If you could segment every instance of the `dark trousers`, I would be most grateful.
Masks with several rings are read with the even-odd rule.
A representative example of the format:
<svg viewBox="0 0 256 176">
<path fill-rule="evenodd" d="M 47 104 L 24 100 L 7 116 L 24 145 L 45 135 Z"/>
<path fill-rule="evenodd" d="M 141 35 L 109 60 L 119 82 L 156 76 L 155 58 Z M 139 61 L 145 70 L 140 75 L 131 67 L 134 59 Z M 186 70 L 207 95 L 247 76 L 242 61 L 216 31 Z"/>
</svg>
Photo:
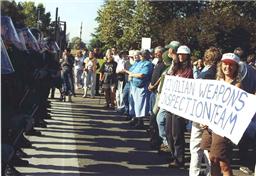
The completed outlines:
<svg viewBox="0 0 256 176">
<path fill-rule="evenodd" d="M 96 75 L 96 80 L 95 91 L 95 95 L 98 95 L 96 96 L 100 95 L 99 92 L 100 84 L 99 83 L 99 79 L 100 75 L 98 72 Z"/>
<path fill-rule="evenodd" d="M 173 153 L 173 156 L 175 160 L 178 164 L 184 165 L 184 161 L 185 143 L 184 133 L 185 131 L 185 119 L 169 112 L 168 111 L 169 115 L 167 117 L 166 122 L 167 128 L 166 126 L 167 131 L 166 132 L 167 136 L 167 140 L 170 147 Z"/>
<path fill-rule="evenodd" d="M 256 157 L 256 144 L 255 140 L 252 139 L 247 136 L 245 132 L 238 145 L 239 149 L 239 153 L 240 165 L 243 166 L 250 167 L 248 168 L 253 169 L 255 165 L 256 160 L 255 155 Z"/>
</svg>

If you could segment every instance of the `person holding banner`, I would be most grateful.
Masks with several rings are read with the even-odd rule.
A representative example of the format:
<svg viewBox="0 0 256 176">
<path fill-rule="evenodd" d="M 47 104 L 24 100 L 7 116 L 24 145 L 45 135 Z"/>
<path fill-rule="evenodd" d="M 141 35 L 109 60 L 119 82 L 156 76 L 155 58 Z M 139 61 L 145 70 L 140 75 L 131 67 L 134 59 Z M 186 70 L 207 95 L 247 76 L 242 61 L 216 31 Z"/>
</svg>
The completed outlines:
<svg viewBox="0 0 256 176">
<path fill-rule="evenodd" d="M 202 138 L 201 147 L 203 149 L 207 149 L 211 152 L 209 153 L 211 164 L 211 175 L 214 176 L 218 176 L 222 174 L 224 175 L 222 176 L 231 176 L 233 175 L 230 163 L 231 159 L 230 157 L 230 153 L 232 150 L 232 143 L 228 138 L 218 135 L 209 129 L 204 131 Z M 221 62 L 218 64 L 217 69 L 216 79 L 222 81 L 224 81 L 237 87 L 241 88 L 241 81 L 240 74 L 238 74 L 239 70 L 239 63 L 240 59 L 236 54 L 232 53 L 226 53 L 222 55 L 222 57 Z"/>
<path fill-rule="evenodd" d="M 153 113 L 154 113 L 156 117 L 152 116 L 150 118 L 150 125 L 152 129 L 151 131 L 155 131 L 160 138 L 161 138 L 162 142 L 159 147 L 159 153 L 164 152 L 169 152 L 170 148 L 167 141 L 166 130 L 166 117 L 168 116 L 168 112 L 164 109 L 159 109 L 158 105 L 162 88 L 164 81 L 165 76 L 169 70 L 171 70 L 174 64 L 178 59 L 177 52 L 178 47 L 180 46 L 180 42 L 176 41 L 171 41 L 170 44 L 165 46 L 165 48 L 169 49 L 167 51 L 163 53 L 162 58 L 163 56 L 163 61 L 167 67 L 166 69 L 161 76 L 160 84 L 159 84 L 157 93 L 155 106 L 153 108 Z M 157 136 L 156 135 L 152 135 L 152 140 L 152 141 L 156 141 L 156 146 L 158 143 L 158 138 L 154 137 L 153 136 Z M 154 124 L 157 123 L 157 130 L 154 129 Z"/>
<path fill-rule="evenodd" d="M 190 148 L 191 158 L 190 162 L 189 175 L 192 176 L 196 176 L 200 175 L 201 169 L 202 158 L 204 157 L 204 160 L 206 164 L 206 170 L 204 173 L 205 175 L 210 176 L 210 164 L 208 151 L 200 149 L 200 145 L 202 137 L 203 132 L 203 128 L 199 123 L 193 122 L 192 125 L 190 141 Z M 215 79 L 216 75 L 217 64 L 220 60 L 221 58 L 221 54 L 218 48 L 214 47 L 211 47 L 205 51 L 204 56 L 204 66 L 202 70 L 200 72 L 198 68 L 194 66 L 194 79 Z"/>
<path fill-rule="evenodd" d="M 169 162 L 169 167 L 174 168 L 179 168 L 184 167 L 184 163 L 185 139 L 184 135 L 185 129 L 185 119 L 179 116 L 172 113 L 168 113 L 168 115 L 166 119 L 167 129 L 167 135 L 168 143 L 170 146 L 170 148 L 173 153 L 173 160 L 170 164 Z M 174 63 L 172 68 L 168 74 L 179 77 L 188 78 L 193 78 L 193 74 L 191 60 L 190 56 L 191 52 L 189 47 L 185 45 L 181 45 L 177 50 L 178 59 Z"/>
</svg>

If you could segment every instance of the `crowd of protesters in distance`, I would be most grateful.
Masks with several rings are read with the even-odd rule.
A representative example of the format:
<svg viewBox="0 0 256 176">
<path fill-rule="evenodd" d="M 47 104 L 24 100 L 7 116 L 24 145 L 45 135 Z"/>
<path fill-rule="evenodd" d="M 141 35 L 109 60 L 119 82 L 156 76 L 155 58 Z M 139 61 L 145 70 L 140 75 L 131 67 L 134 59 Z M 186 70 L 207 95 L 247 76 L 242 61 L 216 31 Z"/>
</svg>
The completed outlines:
<svg viewBox="0 0 256 176">
<path fill-rule="evenodd" d="M 231 161 L 232 147 L 236 146 L 230 140 L 217 134 L 205 125 L 189 121 L 164 109 L 158 107 L 158 103 L 165 75 L 170 75 L 178 77 L 197 79 L 214 79 L 223 81 L 256 95 L 256 57 L 255 53 L 250 53 L 246 56 L 241 47 L 234 48 L 233 52 L 225 53 L 221 53 L 221 49 L 213 46 L 207 49 L 201 59 L 191 55 L 191 51 L 189 47 L 177 41 L 171 41 L 170 44 L 164 47 L 159 46 L 152 50 L 134 50 L 118 52 L 115 47 L 107 50 L 105 54 L 104 62 L 100 67 L 94 51 L 85 52 L 79 51 L 76 56 L 70 64 L 75 66 L 75 81 L 70 81 L 70 86 L 63 85 L 69 88 L 69 92 L 74 95 L 74 82 L 77 89 L 83 87 L 84 91 L 83 97 L 86 98 L 88 89 L 91 89 L 91 98 L 95 97 L 96 74 L 97 68 L 99 72 L 99 81 L 105 96 L 105 108 L 115 110 L 124 115 L 133 129 L 145 129 L 144 121 L 147 117 L 150 122 L 149 128 L 146 129 L 150 136 L 150 143 L 151 147 L 169 156 L 170 160 L 169 167 L 176 168 L 183 168 L 185 163 L 185 139 L 184 134 L 187 129 L 191 130 L 191 135 L 189 144 L 191 157 L 189 172 L 190 176 L 207 175 L 218 176 L 222 175 L 227 176 L 232 176 Z M 239 150 L 240 168 L 241 172 L 251 173 L 255 166 L 255 158 L 254 156 L 251 160 L 248 151 L 251 147 L 255 156 L 256 138 L 256 117 L 254 117 L 242 138 L 238 146 Z M 201 168 L 202 162 L 206 164 L 206 168 Z M 68 51 L 63 54 L 69 56 Z"/>
</svg>

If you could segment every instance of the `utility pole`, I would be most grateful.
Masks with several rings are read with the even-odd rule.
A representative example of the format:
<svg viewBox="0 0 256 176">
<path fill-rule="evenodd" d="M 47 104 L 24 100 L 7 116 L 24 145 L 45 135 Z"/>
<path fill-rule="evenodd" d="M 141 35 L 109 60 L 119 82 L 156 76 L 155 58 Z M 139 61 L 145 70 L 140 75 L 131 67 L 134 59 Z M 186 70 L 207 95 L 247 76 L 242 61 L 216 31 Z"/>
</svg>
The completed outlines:
<svg viewBox="0 0 256 176">
<path fill-rule="evenodd" d="M 82 38 L 81 40 L 82 34 L 82 26 L 83 22 L 81 22 L 80 33 L 80 42 L 79 47 L 81 50 L 81 46 Z"/>
<path fill-rule="evenodd" d="M 40 26 L 42 22 L 41 23 L 40 16 L 40 8 L 37 8 L 37 29 L 40 29 Z"/>
<path fill-rule="evenodd" d="M 57 38 L 57 32 L 58 28 L 57 30 L 58 26 L 58 6 L 56 9 L 55 23 L 55 28 L 54 35 L 54 39 L 56 42 Z"/>
</svg>

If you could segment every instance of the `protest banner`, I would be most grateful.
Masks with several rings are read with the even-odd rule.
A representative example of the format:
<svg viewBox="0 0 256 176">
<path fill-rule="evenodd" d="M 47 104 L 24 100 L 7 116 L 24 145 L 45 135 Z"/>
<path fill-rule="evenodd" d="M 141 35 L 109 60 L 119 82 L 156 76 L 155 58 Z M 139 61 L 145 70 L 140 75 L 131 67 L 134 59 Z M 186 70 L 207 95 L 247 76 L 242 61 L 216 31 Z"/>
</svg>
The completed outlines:
<svg viewBox="0 0 256 176">
<path fill-rule="evenodd" d="M 164 109 L 172 113 L 195 122 L 206 125 L 217 134 L 229 138 L 234 144 L 238 144 L 242 136 L 252 119 L 256 111 L 255 106 L 253 109 L 252 105 L 256 105 L 256 96 L 248 93 L 234 86 L 223 81 L 199 79 L 189 79 L 172 76 L 165 76 L 165 79 L 160 97 L 159 106 Z"/>
<path fill-rule="evenodd" d="M 150 50 L 151 48 L 151 38 L 142 38 L 141 47 L 141 49 L 145 49 L 146 51 L 146 49 Z"/>
</svg>

